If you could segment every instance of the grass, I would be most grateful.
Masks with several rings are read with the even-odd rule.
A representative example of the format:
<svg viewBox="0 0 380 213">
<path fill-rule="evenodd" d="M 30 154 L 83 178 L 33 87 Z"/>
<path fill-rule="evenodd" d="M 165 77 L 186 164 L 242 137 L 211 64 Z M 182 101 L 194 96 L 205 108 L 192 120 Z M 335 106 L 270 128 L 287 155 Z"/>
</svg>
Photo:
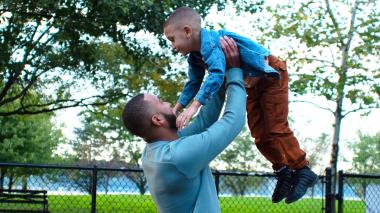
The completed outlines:
<svg viewBox="0 0 380 213">
<path fill-rule="evenodd" d="M 221 197 L 220 202 L 221 208 L 223 213 L 251 212 L 270 213 L 314 213 L 312 212 L 321 213 L 322 204 L 323 204 L 321 199 L 304 199 L 289 205 L 283 202 L 276 204 L 272 204 L 270 199 L 266 198 L 248 197 L 238 197 Z M 149 213 L 157 212 L 156 208 L 151 197 L 147 195 L 98 195 L 96 199 L 97 203 L 97 212 L 110 212 L 114 213 L 118 212 Z M 49 205 L 49 211 L 53 213 L 73 212 L 78 213 L 88 213 L 91 209 L 91 196 L 85 195 L 49 195 L 48 199 Z M 365 212 L 365 206 L 363 202 L 359 201 L 344 201 L 344 213 L 357 212 Z M 0 209 L 4 209 L 5 207 L 15 209 L 40 209 L 42 205 L 11 204 L 8 204 L 0 203 Z"/>
</svg>

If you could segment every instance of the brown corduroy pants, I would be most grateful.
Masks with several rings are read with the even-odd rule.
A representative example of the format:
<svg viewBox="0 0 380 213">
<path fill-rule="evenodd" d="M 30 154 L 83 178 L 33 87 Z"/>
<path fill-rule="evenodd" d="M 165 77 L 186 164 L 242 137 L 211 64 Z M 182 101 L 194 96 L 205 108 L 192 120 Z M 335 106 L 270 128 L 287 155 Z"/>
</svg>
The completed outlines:
<svg viewBox="0 0 380 213">
<path fill-rule="evenodd" d="M 280 73 L 281 79 L 275 79 L 271 77 L 252 78 L 246 79 L 247 103 L 247 111 L 248 125 L 252 136 L 255 140 L 255 144 L 258 149 L 272 164 L 273 169 L 277 170 L 287 165 L 290 169 L 298 169 L 303 167 L 309 163 L 306 159 L 306 154 L 300 147 L 297 139 L 294 135 L 288 124 L 288 75 L 286 63 L 271 55 L 268 58 L 268 64 Z"/>
</svg>

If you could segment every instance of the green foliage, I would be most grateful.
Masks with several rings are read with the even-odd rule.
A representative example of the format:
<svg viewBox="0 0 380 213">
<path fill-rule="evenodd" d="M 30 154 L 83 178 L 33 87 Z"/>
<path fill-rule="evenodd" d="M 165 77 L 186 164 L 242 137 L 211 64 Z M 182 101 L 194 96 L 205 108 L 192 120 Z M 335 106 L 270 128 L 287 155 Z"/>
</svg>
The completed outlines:
<svg viewBox="0 0 380 213">
<path fill-rule="evenodd" d="M 308 93 L 323 97 L 333 105 L 333 109 L 326 109 L 334 114 L 334 134 L 332 138 L 331 166 L 334 175 L 336 174 L 341 126 L 342 119 L 350 113 L 361 111 L 367 113 L 374 108 L 380 108 L 380 96 L 376 89 L 380 83 L 379 72 L 380 60 L 380 38 L 378 34 L 380 27 L 380 11 L 376 9 L 378 1 L 349 1 L 341 0 L 335 1 L 327 0 L 292 1 L 287 4 L 281 4 L 268 9 L 271 13 L 268 23 L 259 27 L 264 33 L 263 38 L 287 39 L 287 43 L 280 46 L 281 50 L 287 53 L 286 59 L 294 65 L 295 74 L 290 69 L 290 89 L 297 94 L 304 95 Z"/>
<path fill-rule="evenodd" d="M 141 154 L 141 150 L 137 140 L 126 132 L 120 119 L 121 111 L 129 98 L 139 93 L 148 92 L 158 95 L 164 100 L 174 104 L 177 100 L 179 91 L 183 85 L 186 76 L 171 68 L 172 58 L 160 55 L 152 54 L 151 50 L 145 49 L 147 52 L 142 51 L 138 44 L 136 43 L 137 39 L 132 37 L 129 41 L 124 41 L 131 45 L 126 48 L 124 43 L 114 43 L 110 44 L 106 43 L 99 44 L 96 51 L 95 60 L 101 63 L 97 63 L 98 69 L 107 71 L 107 73 L 92 76 L 92 81 L 97 90 L 102 90 L 110 97 L 119 94 L 125 94 L 121 97 L 118 97 L 108 101 L 106 105 L 89 107 L 81 113 L 82 123 L 85 125 L 75 131 L 79 138 L 72 142 L 75 151 L 77 151 L 78 159 L 85 159 L 91 162 L 96 155 L 115 160 L 124 160 L 129 164 L 137 165 Z M 205 1 L 196 7 L 203 14 L 207 13 L 201 8 L 208 4 L 212 5 L 211 2 Z M 246 3 L 239 3 L 242 9 Z M 157 14 L 162 18 L 167 18 L 162 14 Z M 181 1 L 175 1 L 175 4 L 181 4 Z M 171 10 L 165 12 L 169 14 Z M 82 78 L 87 76 L 77 76 Z"/>
<path fill-rule="evenodd" d="M 223 9 L 226 0 L 212 1 L 202 1 L 196 0 L 154 1 L 150 0 L 142 1 L 97 1 L 91 0 L 79 1 L 73 0 L 61 1 L 57 0 L 47 1 L 22 1 L 0 0 L 0 32 L 0 116 L 19 114 L 27 114 L 42 113 L 75 106 L 103 105 L 113 100 L 126 96 L 121 90 L 122 85 L 109 85 L 107 80 L 114 77 L 117 66 L 113 70 L 103 69 L 106 62 L 112 61 L 112 55 L 107 55 L 107 45 L 113 47 L 118 46 L 124 48 L 126 60 L 137 60 L 142 63 L 149 61 L 155 64 L 156 68 L 161 70 L 159 77 L 166 72 L 168 67 L 167 58 L 161 53 L 154 52 L 146 42 L 139 40 L 139 35 L 134 34 L 144 32 L 150 34 L 164 47 L 166 46 L 162 36 L 162 24 L 167 17 L 174 9 L 185 5 L 195 8 L 204 16 L 212 5 L 217 5 L 218 9 Z M 92 87 L 99 88 L 96 93 L 90 94 L 77 98 L 71 96 L 80 85 L 86 85 L 90 82 Z M 134 87 L 151 85 L 158 77 L 151 75 L 145 76 L 146 73 L 139 73 L 139 77 L 133 81 Z M 174 95 L 168 90 L 168 85 L 180 79 L 165 77 L 161 80 L 172 79 L 167 83 L 159 82 L 155 85 L 166 94 Z M 30 91 L 37 93 L 45 100 L 41 104 L 23 102 L 31 96 Z M 252 2 L 241 2 L 233 0 L 240 9 L 253 10 Z M 113 65 L 128 65 L 113 60 Z M 119 90 L 112 90 L 112 86 L 116 86 Z M 137 72 L 141 71 L 139 67 L 135 67 Z M 15 107 L 7 107 L 15 103 Z M 258 1 L 258 6 L 263 2 Z M 103 88 L 103 84 L 109 87 Z"/>
<path fill-rule="evenodd" d="M 325 155 L 328 151 L 329 143 L 331 140 L 327 133 L 322 133 L 319 137 L 315 138 L 299 138 L 302 147 L 307 154 L 307 158 L 309 162 L 309 166 L 315 171 L 317 166 L 320 170 L 319 173 L 324 173 L 326 166 L 324 161 Z"/>
<path fill-rule="evenodd" d="M 116 108 L 98 107 L 94 112 L 88 111 L 81 112 L 82 123 L 85 125 L 81 128 L 76 129 L 77 139 L 71 142 L 75 152 L 76 150 L 78 160 L 84 160 L 91 162 L 97 157 L 107 158 L 114 160 L 122 160 L 132 164 L 137 165 L 140 155 L 140 150 L 135 138 L 128 134 L 125 130 L 120 119 L 121 108 Z"/>
<path fill-rule="evenodd" d="M 34 163 L 44 164 L 55 161 L 54 152 L 59 144 L 64 143 L 64 140 L 61 132 L 56 128 L 51 120 L 53 115 L 51 114 L 45 114 L 29 116 L 14 116 L 0 117 L 0 124 L 1 128 L 0 133 L 0 162 Z M 27 177 L 34 174 L 38 173 L 38 170 L 22 168 L 10 168 L 2 167 L 0 170 L 0 189 L 4 188 L 4 178 L 8 176 L 8 184 L 7 188 L 11 189 L 13 184 L 20 178 L 24 190 L 27 188 Z"/>
<path fill-rule="evenodd" d="M 142 151 L 141 146 L 143 142 L 132 136 L 125 130 L 120 118 L 121 112 L 125 103 L 120 101 L 97 107 L 91 108 L 80 113 L 80 116 L 84 127 L 77 128 L 75 132 L 78 137 L 70 143 L 76 153 L 74 157 L 76 162 L 86 162 L 87 165 L 99 165 L 99 161 L 95 161 L 98 159 L 103 159 L 110 160 L 110 162 L 120 162 L 123 167 L 139 167 L 139 161 Z M 146 190 L 146 180 L 142 173 L 127 173 L 126 175 L 136 186 L 139 189 L 141 194 L 144 194 Z M 73 177 L 74 181 L 84 189 L 88 189 L 89 180 L 83 177 L 83 174 L 76 177 Z M 111 177 L 109 173 L 100 178 L 105 182 Z M 104 165 L 108 167 L 113 165 Z"/>
<path fill-rule="evenodd" d="M 275 38 L 289 38 L 289 48 L 285 50 L 288 54 L 287 59 L 294 63 L 295 69 L 298 73 L 290 72 L 292 77 L 291 90 L 297 94 L 311 93 L 326 97 L 327 100 L 334 101 L 343 96 L 352 103 L 359 104 L 363 108 L 367 106 L 371 107 L 378 106 L 380 98 L 379 94 L 369 87 L 375 88 L 379 83 L 379 74 L 378 63 L 380 55 L 379 47 L 380 41 L 378 34 L 380 27 L 380 12 L 374 9 L 377 3 L 357 1 L 357 7 L 347 1 L 328 1 L 330 5 L 326 5 L 325 1 L 314 1 L 296 2 L 288 4 L 282 4 L 276 8 L 269 8 L 274 22 L 273 28 L 264 24 L 260 28 L 264 33 L 264 37 Z M 351 22 L 355 26 L 350 26 Z M 355 12 L 355 16 L 351 15 Z"/>
<path fill-rule="evenodd" d="M 61 132 L 54 125 L 51 121 L 52 115 L 50 114 L 43 114 L 45 115 L 23 116 L 19 116 L 1 117 L 0 120 L 1 127 L 0 136 L 0 161 L 3 162 L 36 163 L 47 163 L 51 160 L 53 160 L 53 153 L 56 149 L 58 144 L 63 142 L 63 137 Z"/>
<path fill-rule="evenodd" d="M 264 167 L 266 169 L 270 168 L 270 166 L 266 160 L 261 156 L 259 152 L 255 146 L 253 139 L 247 129 L 244 129 L 234 141 L 230 144 L 228 148 L 223 151 L 216 159 L 217 164 L 222 168 L 225 168 L 226 170 L 237 171 L 249 172 L 262 171 Z M 221 184 L 221 188 L 231 191 L 235 195 L 239 195 L 243 196 L 247 193 L 254 191 L 260 188 L 261 185 L 265 183 L 266 179 L 259 177 L 251 177 L 227 176 L 222 179 Z"/>
<path fill-rule="evenodd" d="M 376 174 L 380 173 L 380 132 L 372 136 L 370 135 L 365 135 L 359 132 L 359 140 L 351 144 L 351 148 L 354 150 L 354 155 L 352 159 L 354 168 L 357 172 L 362 173 L 371 173 Z"/>
<path fill-rule="evenodd" d="M 249 129 L 248 131 L 245 127 L 236 139 L 216 158 L 217 163 L 222 167 L 228 170 L 239 171 L 243 171 L 250 172 L 260 170 L 262 171 L 263 168 L 269 168 L 270 166 L 266 160 L 262 156 L 258 151 L 254 143 L 254 140 L 250 134 Z"/>
</svg>

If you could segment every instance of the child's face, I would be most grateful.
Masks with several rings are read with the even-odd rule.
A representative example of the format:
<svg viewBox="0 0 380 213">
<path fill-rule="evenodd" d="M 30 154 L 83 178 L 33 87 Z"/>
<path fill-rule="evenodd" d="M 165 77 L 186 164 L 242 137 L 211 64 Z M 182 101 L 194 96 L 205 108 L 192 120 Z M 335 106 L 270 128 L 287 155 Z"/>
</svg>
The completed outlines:
<svg viewBox="0 0 380 213">
<path fill-rule="evenodd" d="M 176 29 L 173 25 L 169 25 L 164 28 L 164 33 L 168 40 L 171 42 L 172 46 L 175 50 L 179 52 L 183 55 L 187 55 L 188 53 L 192 51 L 191 38 L 191 32 L 190 32 L 183 27 L 184 28 L 179 27 Z"/>
</svg>

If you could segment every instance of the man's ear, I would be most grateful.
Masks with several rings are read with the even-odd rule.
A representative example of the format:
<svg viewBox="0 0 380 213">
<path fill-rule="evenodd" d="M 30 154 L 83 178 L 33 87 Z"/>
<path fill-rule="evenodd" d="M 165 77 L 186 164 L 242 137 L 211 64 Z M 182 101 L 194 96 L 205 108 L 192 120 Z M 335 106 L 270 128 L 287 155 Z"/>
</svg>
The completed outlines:
<svg viewBox="0 0 380 213">
<path fill-rule="evenodd" d="M 153 125 L 158 126 L 163 126 L 164 124 L 164 117 L 162 115 L 158 114 L 154 114 L 151 119 L 151 120 L 153 124 Z"/>
<path fill-rule="evenodd" d="M 187 39 L 190 39 L 192 35 L 193 31 L 191 26 L 189 25 L 185 25 L 183 28 L 185 32 Z"/>
</svg>

